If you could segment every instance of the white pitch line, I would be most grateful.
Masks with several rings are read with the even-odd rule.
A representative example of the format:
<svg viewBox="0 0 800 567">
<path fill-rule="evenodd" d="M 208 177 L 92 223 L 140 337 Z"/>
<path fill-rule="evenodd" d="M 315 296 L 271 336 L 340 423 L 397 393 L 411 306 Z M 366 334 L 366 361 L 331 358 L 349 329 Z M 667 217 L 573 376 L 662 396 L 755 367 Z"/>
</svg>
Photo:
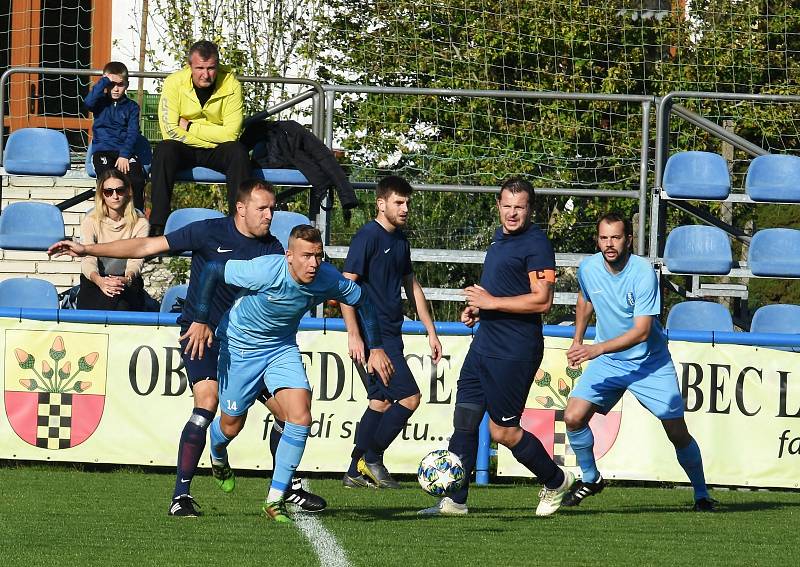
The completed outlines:
<svg viewBox="0 0 800 567">
<path fill-rule="evenodd" d="M 313 514 L 308 513 L 304 513 L 298 510 L 294 516 L 295 524 L 303 535 L 313 547 L 321 565 L 327 567 L 352 567 L 345 550 L 341 547 L 336 539 Z M 303 480 L 303 487 L 308 490 L 307 481 Z"/>
</svg>

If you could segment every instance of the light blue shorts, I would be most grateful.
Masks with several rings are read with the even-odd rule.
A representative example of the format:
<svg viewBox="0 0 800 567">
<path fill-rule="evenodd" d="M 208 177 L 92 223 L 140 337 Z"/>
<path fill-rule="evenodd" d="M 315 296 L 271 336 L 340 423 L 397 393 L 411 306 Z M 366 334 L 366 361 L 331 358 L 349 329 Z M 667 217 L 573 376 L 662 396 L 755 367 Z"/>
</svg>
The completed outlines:
<svg viewBox="0 0 800 567">
<path fill-rule="evenodd" d="M 288 344 L 270 348 L 252 349 L 242 349 L 231 346 L 227 341 L 221 341 L 218 368 L 219 398 L 220 410 L 231 417 L 245 414 L 265 387 L 274 395 L 275 391 L 284 388 L 292 388 L 311 389 L 297 344 Z"/>
<path fill-rule="evenodd" d="M 600 407 L 600 412 L 605 414 L 615 406 L 626 390 L 630 390 L 641 404 L 660 420 L 680 418 L 684 416 L 684 403 L 678 384 L 676 371 L 670 358 L 644 362 L 613 359 L 603 354 L 589 363 L 587 368 L 580 377 L 570 396 L 586 400 Z"/>
</svg>

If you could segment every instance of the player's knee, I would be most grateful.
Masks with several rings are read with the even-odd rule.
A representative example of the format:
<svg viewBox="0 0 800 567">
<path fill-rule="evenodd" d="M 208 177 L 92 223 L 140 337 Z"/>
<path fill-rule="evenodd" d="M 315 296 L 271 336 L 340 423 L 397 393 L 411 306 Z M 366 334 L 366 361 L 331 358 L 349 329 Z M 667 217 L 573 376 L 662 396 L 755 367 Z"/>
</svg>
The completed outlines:
<svg viewBox="0 0 800 567">
<path fill-rule="evenodd" d="M 588 418 L 583 411 L 573 408 L 568 406 L 565 411 L 563 420 L 568 431 L 576 431 L 588 425 Z"/>
<path fill-rule="evenodd" d="M 671 419 L 669 420 L 662 420 L 662 424 L 667 435 L 671 443 L 678 449 L 688 446 L 692 439 L 687 427 L 685 420 L 681 419 Z"/>
<path fill-rule="evenodd" d="M 373 399 L 369 401 L 369 407 L 371 410 L 383 413 L 388 410 L 391 406 L 391 402 L 385 400 Z"/>
<path fill-rule="evenodd" d="M 509 448 L 515 446 L 520 440 L 522 436 L 522 429 L 519 427 L 506 427 L 500 426 L 491 421 L 490 422 L 490 435 L 493 440 Z"/>
<path fill-rule="evenodd" d="M 399 403 L 403 406 L 409 410 L 413 412 L 419 407 L 421 400 L 421 394 L 418 393 L 412 396 L 402 399 Z"/>
<path fill-rule="evenodd" d="M 310 411 L 305 412 L 287 413 L 285 421 L 296 425 L 305 426 L 310 426 L 312 421 L 312 417 Z"/>
<path fill-rule="evenodd" d="M 454 412 L 454 420 L 453 418 L 454 429 L 471 433 L 477 431 L 483 418 L 485 410 L 483 407 L 477 404 L 461 404 L 457 403 Z"/>
<path fill-rule="evenodd" d="M 230 416 L 223 414 L 220 420 L 220 428 L 223 434 L 229 439 L 236 437 L 243 428 L 246 420 L 241 416 Z"/>
</svg>

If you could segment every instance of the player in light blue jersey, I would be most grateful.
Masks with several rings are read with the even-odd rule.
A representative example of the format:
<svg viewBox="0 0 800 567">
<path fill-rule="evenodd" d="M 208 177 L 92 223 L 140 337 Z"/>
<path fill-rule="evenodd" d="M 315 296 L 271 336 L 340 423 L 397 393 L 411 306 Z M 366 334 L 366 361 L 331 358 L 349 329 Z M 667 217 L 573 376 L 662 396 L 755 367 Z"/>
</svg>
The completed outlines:
<svg viewBox="0 0 800 567">
<path fill-rule="evenodd" d="M 631 254 L 632 223 L 618 213 L 607 213 L 597 222 L 597 245 L 600 252 L 583 261 L 578 269 L 579 294 L 576 309 L 576 325 L 573 343 L 567 353 L 568 364 L 575 366 L 591 361 L 569 398 L 564 418 L 570 443 L 582 470 L 582 479 L 575 484 L 563 501 L 564 506 L 578 506 L 586 497 L 600 493 L 606 484 L 597 469 L 593 451 L 594 437 L 588 424 L 595 412 L 606 413 L 617 403 L 626 390 L 630 390 L 643 406 L 660 419 L 668 438 L 675 447 L 678 461 L 687 474 L 694 490 L 694 511 L 714 512 L 716 501 L 710 498 L 706 485 L 699 446 L 688 430 L 684 417 L 684 404 L 664 333 L 658 320 L 661 310 L 658 280 L 649 261 Z M 592 345 L 582 343 L 592 313 L 596 314 L 596 338 Z"/>
<path fill-rule="evenodd" d="M 206 315 L 208 301 L 220 279 L 242 289 L 230 310 L 217 327 L 220 348 L 218 372 L 221 415 L 214 419 L 210 428 L 212 460 L 227 463 L 227 445 L 243 428 L 248 410 L 265 386 L 279 405 L 285 418 L 285 427 L 275 457 L 274 473 L 263 511 L 269 518 L 282 523 L 292 522 L 286 512 L 284 496 L 303 454 L 311 422 L 311 392 L 296 340 L 296 333 L 304 313 L 323 301 L 334 299 L 357 308 L 370 350 L 368 366 L 387 385 L 394 368 L 382 348 L 380 329 L 372 306 L 358 284 L 344 277 L 330 264 L 322 262 L 323 250 L 320 231 L 308 225 L 299 225 L 292 230 L 285 256 L 269 255 L 246 261 L 231 260 L 224 265 L 209 263 L 203 271 L 201 298 L 194 321 L 202 321 Z"/>
</svg>

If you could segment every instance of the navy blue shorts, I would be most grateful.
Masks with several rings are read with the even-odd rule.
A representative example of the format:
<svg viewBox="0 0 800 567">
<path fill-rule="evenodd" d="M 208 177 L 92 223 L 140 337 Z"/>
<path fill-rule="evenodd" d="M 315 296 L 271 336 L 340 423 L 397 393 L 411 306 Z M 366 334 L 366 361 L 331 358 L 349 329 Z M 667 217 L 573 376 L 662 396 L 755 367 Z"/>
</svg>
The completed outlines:
<svg viewBox="0 0 800 567">
<path fill-rule="evenodd" d="M 383 338 L 383 347 L 394 368 L 394 374 L 390 380 L 389 386 L 385 386 L 378 376 L 365 373 L 361 376 L 367 390 L 368 399 L 389 401 L 393 403 L 421 393 L 415 379 L 408 365 L 403 352 L 403 343 L 401 338 L 393 339 Z"/>
<path fill-rule="evenodd" d="M 206 348 L 203 358 L 191 360 L 188 354 L 183 354 L 189 339 L 180 340 L 182 358 L 187 375 L 190 387 L 193 387 L 198 382 L 206 380 L 212 380 L 217 381 L 217 369 L 219 353 L 219 341 L 215 338 L 210 348 Z M 186 332 L 182 329 L 181 334 Z"/>
<path fill-rule="evenodd" d="M 463 364 L 457 384 L 456 404 L 476 404 L 486 408 L 491 419 L 498 425 L 508 427 L 518 427 L 534 377 L 542 361 L 543 350 L 540 350 L 534 361 L 517 361 L 485 356 L 470 349 Z"/>
</svg>

